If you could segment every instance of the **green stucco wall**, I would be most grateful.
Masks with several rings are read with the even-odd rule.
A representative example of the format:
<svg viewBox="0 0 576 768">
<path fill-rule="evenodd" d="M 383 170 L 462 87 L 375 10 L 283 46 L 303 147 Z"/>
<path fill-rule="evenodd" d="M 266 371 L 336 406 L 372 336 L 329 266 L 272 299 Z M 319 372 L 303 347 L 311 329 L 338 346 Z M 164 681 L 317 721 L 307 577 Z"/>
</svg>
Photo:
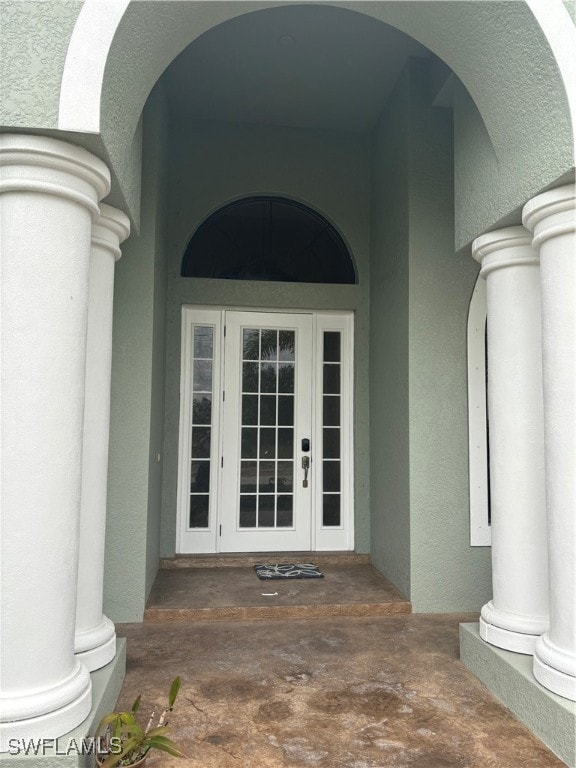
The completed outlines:
<svg viewBox="0 0 576 768">
<path fill-rule="evenodd" d="M 469 252 L 454 254 L 454 202 L 452 116 L 449 110 L 431 107 L 427 66 L 421 59 L 411 62 L 410 102 L 409 257 L 410 485 L 411 525 L 411 599 L 415 611 L 432 612 L 479 609 L 492 595 L 490 549 L 470 546 L 468 451 L 467 353 L 467 318 L 470 299 L 477 276 L 477 266 Z"/>
<path fill-rule="evenodd" d="M 159 551 L 164 409 L 165 267 L 163 240 L 163 176 L 165 168 L 163 156 L 165 111 L 159 90 L 151 97 L 144 119 L 145 156 L 142 195 L 142 226 L 140 232 L 131 236 L 122 247 L 123 257 L 117 262 L 115 280 L 111 413 L 104 607 L 105 613 L 116 622 L 138 621 L 142 618 L 146 600 L 158 568 Z"/>
<path fill-rule="evenodd" d="M 82 0 L 60 0 L 56 3 L 43 0 L 0 0 L 0 18 L 2 51 L 0 57 L 0 126 L 15 128 L 57 128 L 60 83 L 70 37 L 82 5 Z"/>
<path fill-rule="evenodd" d="M 371 561 L 408 597 L 411 592 L 410 569 L 411 560 L 410 545 L 409 386 L 408 346 L 409 342 L 409 197 L 408 170 L 410 165 L 408 134 L 410 128 L 408 74 L 405 69 L 373 134 L 372 160 L 370 325 L 370 398 L 371 432 L 370 468 L 371 484 Z"/>
<path fill-rule="evenodd" d="M 154 171 L 156 178 L 154 203 L 155 209 L 155 245 L 153 271 L 153 308 L 150 427 L 147 532 L 146 580 L 145 589 L 147 597 L 151 589 L 158 569 L 160 551 L 163 466 L 165 380 L 167 267 L 166 262 L 166 222 L 167 214 L 166 197 L 168 184 L 166 163 L 168 138 L 167 123 L 167 107 L 163 90 L 160 83 L 153 92 L 148 102 L 149 124 L 144 133 L 144 146 L 155 159 Z"/>
<path fill-rule="evenodd" d="M 455 241 L 457 250 L 469 245 L 474 238 L 486 231 L 508 222 L 520 223 L 521 208 L 531 197 L 571 172 L 574 166 L 574 143 L 565 90 L 552 53 L 529 7 L 524 2 L 495 2 L 491 0 L 449 0 L 442 2 L 353 2 L 348 5 L 394 25 L 428 47 L 453 70 L 475 103 L 477 111 L 456 117 L 455 148 Z M 484 131 L 490 141 L 475 145 L 475 138 Z M 497 172 L 493 174 L 494 154 L 497 159 Z"/>
<path fill-rule="evenodd" d="M 372 556 L 376 565 L 411 599 L 415 611 L 478 610 L 491 593 L 489 548 L 469 547 L 466 361 L 466 318 L 477 269 L 469 254 L 453 255 L 452 115 L 446 109 L 431 107 L 427 62 L 413 59 L 400 80 L 374 136 L 373 177 L 371 295 L 371 400 Z"/>
<path fill-rule="evenodd" d="M 173 555 L 175 546 L 180 367 L 181 306 L 186 304 L 297 309 L 342 309 L 355 311 L 355 448 L 356 550 L 366 552 L 369 548 L 369 456 L 368 384 L 369 182 L 369 145 L 365 137 L 353 134 L 233 125 L 212 124 L 176 127 L 170 136 L 171 162 L 170 171 L 169 226 L 170 236 L 166 354 L 166 416 L 162 540 L 162 553 L 167 556 Z M 339 229 L 355 257 L 360 281 L 358 285 L 322 285 L 189 279 L 179 277 L 182 254 L 191 234 L 209 214 L 230 200 L 257 194 L 286 196 L 307 204 L 324 215 Z"/>
</svg>

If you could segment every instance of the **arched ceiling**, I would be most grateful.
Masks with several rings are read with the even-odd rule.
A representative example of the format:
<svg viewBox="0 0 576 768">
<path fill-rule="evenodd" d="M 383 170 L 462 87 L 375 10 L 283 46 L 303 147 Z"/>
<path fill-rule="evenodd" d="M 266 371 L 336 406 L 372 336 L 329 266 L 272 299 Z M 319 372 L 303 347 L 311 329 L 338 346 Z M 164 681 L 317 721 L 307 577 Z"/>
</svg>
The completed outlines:
<svg viewBox="0 0 576 768">
<path fill-rule="evenodd" d="M 246 14 L 224 23 L 205 33 L 181 53 L 164 74 L 171 111 L 179 120 L 210 120 L 353 131 L 368 131 L 373 128 L 396 81 L 409 56 L 435 58 L 428 50 L 411 38 L 387 24 L 376 24 L 365 15 L 323 5 L 292 5 Z"/>
</svg>

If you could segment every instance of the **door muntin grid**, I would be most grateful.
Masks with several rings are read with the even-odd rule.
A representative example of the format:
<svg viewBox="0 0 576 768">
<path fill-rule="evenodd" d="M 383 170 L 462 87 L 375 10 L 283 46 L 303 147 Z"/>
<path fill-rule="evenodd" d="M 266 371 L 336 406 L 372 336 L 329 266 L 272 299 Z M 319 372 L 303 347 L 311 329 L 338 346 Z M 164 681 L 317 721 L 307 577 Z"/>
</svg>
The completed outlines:
<svg viewBox="0 0 576 768">
<path fill-rule="evenodd" d="M 211 457 L 212 451 L 213 405 L 214 327 L 209 325 L 194 325 L 193 331 L 192 378 L 192 419 L 190 461 L 190 490 L 188 514 L 188 529 L 207 529 L 209 525 Z"/>
<path fill-rule="evenodd" d="M 240 478 L 238 523 L 240 529 L 294 529 L 295 414 L 296 332 L 291 330 L 244 327 L 242 331 L 241 356 L 241 421 Z"/>
<path fill-rule="evenodd" d="M 340 527 L 342 523 L 342 417 L 342 336 L 340 331 L 324 331 L 322 341 L 322 527 Z"/>
</svg>

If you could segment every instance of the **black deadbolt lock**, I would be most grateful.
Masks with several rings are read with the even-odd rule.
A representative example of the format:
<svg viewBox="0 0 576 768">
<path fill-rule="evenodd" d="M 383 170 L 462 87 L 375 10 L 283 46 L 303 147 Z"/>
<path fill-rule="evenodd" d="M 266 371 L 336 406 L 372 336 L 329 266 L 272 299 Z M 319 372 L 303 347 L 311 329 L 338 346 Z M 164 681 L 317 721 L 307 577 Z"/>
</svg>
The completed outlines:
<svg viewBox="0 0 576 768">
<path fill-rule="evenodd" d="M 310 450 L 310 441 L 308 438 L 304 438 L 303 440 L 302 438 L 302 452 L 309 452 Z"/>
</svg>

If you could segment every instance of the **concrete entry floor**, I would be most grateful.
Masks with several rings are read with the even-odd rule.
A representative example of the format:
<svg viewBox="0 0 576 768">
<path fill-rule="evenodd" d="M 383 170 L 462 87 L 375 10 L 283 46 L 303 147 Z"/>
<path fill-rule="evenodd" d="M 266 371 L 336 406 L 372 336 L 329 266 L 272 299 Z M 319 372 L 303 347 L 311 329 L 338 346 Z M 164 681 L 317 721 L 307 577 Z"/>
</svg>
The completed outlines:
<svg viewBox="0 0 576 768">
<path fill-rule="evenodd" d="M 477 620 L 477 615 L 415 615 L 250 621 L 188 621 L 119 625 L 118 634 L 128 639 L 127 674 L 118 705 L 127 708 L 138 693 L 142 693 L 142 712 L 161 707 L 171 680 L 179 674 L 184 684 L 171 719 L 172 735 L 189 757 L 183 761 L 160 753 L 148 763 L 161 768 L 386 768 L 557 768 L 564 765 L 499 703 L 458 659 L 458 624 Z"/>
<path fill-rule="evenodd" d="M 278 562 L 260 554 L 259 558 L 247 557 L 243 566 L 239 557 L 227 562 L 234 563 L 212 567 L 169 567 L 159 571 L 145 611 L 145 621 L 205 619 L 258 619 L 341 616 L 384 615 L 410 613 L 410 603 L 370 564 L 341 557 L 336 560 L 323 556 L 311 558 L 324 574 L 323 579 L 260 580 L 253 569 L 253 562 Z M 310 562 L 311 559 L 290 560 L 285 557 L 280 562 Z"/>
</svg>

